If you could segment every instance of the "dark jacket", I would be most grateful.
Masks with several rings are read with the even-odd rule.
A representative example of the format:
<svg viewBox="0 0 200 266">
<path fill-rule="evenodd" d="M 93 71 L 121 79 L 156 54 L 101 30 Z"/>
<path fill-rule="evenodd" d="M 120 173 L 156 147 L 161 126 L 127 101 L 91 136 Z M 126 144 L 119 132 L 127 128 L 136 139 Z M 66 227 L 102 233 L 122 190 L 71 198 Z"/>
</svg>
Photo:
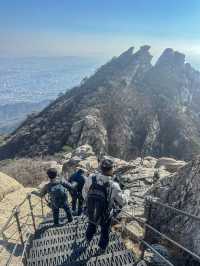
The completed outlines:
<svg viewBox="0 0 200 266">
<path fill-rule="evenodd" d="M 84 178 L 83 174 L 77 172 L 75 173 L 71 176 L 70 177 L 68 181 L 72 184 L 72 183 L 76 183 L 75 186 L 76 190 L 81 193 L 85 183 L 85 176 Z"/>
<path fill-rule="evenodd" d="M 46 194 L 50 192 L 51 187 L 55 185 L 56 184 L 60 184 L 64 187 L 71 192 L 73 191 L 73 187 L 69 182 L 65 181 L 61 181 L 57 179 L 53 180 L 50 181 L 50 182 L 46 184 L 38 191 L 33 191 L 32 193 L 40 197 L 44 197 Z"/>
</svg>

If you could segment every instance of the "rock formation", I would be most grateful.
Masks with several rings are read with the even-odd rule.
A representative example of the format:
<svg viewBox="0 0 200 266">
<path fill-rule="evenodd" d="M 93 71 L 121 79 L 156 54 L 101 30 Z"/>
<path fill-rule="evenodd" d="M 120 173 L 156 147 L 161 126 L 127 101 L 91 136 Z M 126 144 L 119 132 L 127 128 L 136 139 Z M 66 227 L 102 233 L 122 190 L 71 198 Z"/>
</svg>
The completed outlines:
<svg viewBox="0 0 200 266">
<path fill-rule="evenodd" d="M 187 63 L 184 55 L 171 49 L 166 49 L 153 67 L 151 63 L 152 56 L 149 52 L 149 46 L 144 46 L 134 53 L 132 47 L 118 57 L 116 57 L 98 69 L 94 75 L 87 79 L 79 86 L 72 89 L 52 103 L 40 113 L 30 117 L 15 131 L 6 139 L 6 143 L 0 147 L 0 159 L 25 156 L 34 156 L 59 153 L 65 145 L 76 147 L 85 144 L 91 145 L 98 157 L 108 154 L 128 160 L 136 158 L 142 154 L 156 157 L 167 156 L 189 160 L 192 155 L 200 152 L 200 122 L 199 116 L 200 110 L 199 104 L 200 96 L 200 74 Z"/>
<path fill-rule="evenodd" d="M 184 211 L 190 214 L 200 217 L 200 198 L 199 194 L 200 186 L 200 157 L 198 156 L 189 163 L 183 167 L 179 169 L 177 173 L 168 176 L 160 179 L 160 181 L 147 193 L 150 195 L 157 198 L 157 200 Z M 161 232 L 165 233 L 173 239 L 177 241 L 190 250 L 195 252 L 196 254 L 200 255 L 200 240 L 199 221 L 177 213 L 173 211 L 158 207 L 154 206 L 152 213 L 150 222 L 154 227 L 158 228 Z M 176 255 L 182 263 L 181 265 L 190 265 L 195 266 L 199 264 L 181 252 L 180 254 L 178 250 Z M 151 235 L 151 241 L 155 241 L 155 235 Z"/>
</svg>

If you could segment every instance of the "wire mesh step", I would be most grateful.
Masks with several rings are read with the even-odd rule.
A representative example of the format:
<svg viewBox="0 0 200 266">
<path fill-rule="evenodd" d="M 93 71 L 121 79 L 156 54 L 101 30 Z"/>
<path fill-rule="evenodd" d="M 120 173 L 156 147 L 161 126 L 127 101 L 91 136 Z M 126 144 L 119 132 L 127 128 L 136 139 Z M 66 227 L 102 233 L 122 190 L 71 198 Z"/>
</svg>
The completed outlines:
<svg viewBox="0 0 200 266">
<path fill-rule="evenodd" d="M 74 224 L 79 223 L 86 223 L 87 221 L 87 217 L 85 216 L 74 216 L 73 219 L 72 223 L 71 221 L 72 225 L 74 222 Z M 53 218 L 51 217 L 49 217 L 45 219 L 44 220 L 39 226 L 39 228 L 42 228 L 44 226 L 53 224 Z M 68 220 L 66 217 L 66 215 L 61 217 L 59 217 L 59 220 L 62 224 L 62 222 L 66 222 L 67 224 Z"/>
<path fill-rule="evenodd" d="M 49 246 L 54 245 L 58 245 L 62 243 L 73 241 L 74 242 L 80 242 L 84 240 L 85 238 L 85 232 L 81 233 L 78 234 L 80 235 L 67 235 L 63 234 L 61 237 L 57 237 L 53 236 L 40 239 L 33 240 L 32 246 L 35 247 Z M 110 234 L 109 238 L 111 242 L 112 241 L 119 240 L 120 239 L 118 235 L 115 233 L 110 233 Z M 99 234 L 96 234 L 93 239 L 99 239 Z"/>
<path fill-rule="evenodd" d="M 79 231 L 79 232 L 86 231 L 87 227 L 87 224 L 85 223 L 73 224 L 69 223 L 69 224 L 64 225 L 60 227 L 56 227 L 52 225 L 48 225 L 41 227 L 37 230 L 36 237 L 37 238 L 43 237 L 47 235 L 55 235 L 64 233 L 65 234 L 71 234 L 76 232 Z"/>
<path fill-rule="evenodd" d="M 99 249 L 98 244 L 98 242 L 89 245 L 84 241 L 83 241 L 79 243 L 72 243 L 74 242 L 68 243 L 64 243 L 61 245 L 49 246 L 37 248 L 34 248 L 30 251 L 29 258 L 38 258 L 48 255 L 50 256 L 54 254 L 65 255 L 67 255 L 72 258 L 74 255 L 74 259 L 75 261 L 78 255 L 80 261 L 81 260 L 85 260 L 90 258 L 91 257 L 96 255 Z M 125 250 L 125 246 L 122 242 L 116 241 L 110 241 L 109 245 L 106 251 L 107 254 L 122 250 Z"/>
<path fill-rule="evenodd" d="M 134 257 L 132 253 L 127 250 L 120 237 L 117 233 L 110 232 L 109 245 L 104 254 L 100 254 L 98 245 L 100 236 L 100 230 L 98 229 L 96 234 L 91 242 L 88 245 L 85 239 L 85 235 L 87 226 L 87 216 L 80 216 L 74 217 L 74 221 L 68 224 L 64 211 L 62 211 L 60 221 L 65 224 L 60 227 L 54 227 L 51 215 L 48 216 L 43 223 L 41 223 L 36 233 L 27 250 L 27 266 L 82 266 L 113 266 L 117 265 L 121 266 L 126 265 L 130 266 L 134 264 Z"/>
<path fill-rule="evenodd" d="M 75 256 L 72 252 L 71 255 L 67 254 L 61 255 L 63 254 L 54 254 L 54 256 L 47 255 L 39 258 L 29 259 L 27 262 L 27 266 L 57 266 L 55 265 L 64 266 L 76 266 L 80 265 L 91 266 L 107 266 L 107 265 L 111 266 L 115 266 L 134 265 L 135 260 L 133 255 L 130 251 L 124 250 L 119 250 L 121 251 L 116 251 L 112 253 L 100 255 L 98 257 L 98 254 L 92 257 L 86 258 L 79 256 Z"/>
<path fill-rule="evenodd" d="M 74 228 L 71 230 L 67 228 L 63 228 L 62 230 L 52 231 L 47 231 L 37 232 L 36 237 L 36 239 L 48 239 L 52 238 L 56 239 L 60 238 L 64 236 L 66 236 L 67 239 L 72 240 L 75 238 L 82 238 L 83 235 L 85 235 L 85 230 L 74 229 Z"/>
</svg>

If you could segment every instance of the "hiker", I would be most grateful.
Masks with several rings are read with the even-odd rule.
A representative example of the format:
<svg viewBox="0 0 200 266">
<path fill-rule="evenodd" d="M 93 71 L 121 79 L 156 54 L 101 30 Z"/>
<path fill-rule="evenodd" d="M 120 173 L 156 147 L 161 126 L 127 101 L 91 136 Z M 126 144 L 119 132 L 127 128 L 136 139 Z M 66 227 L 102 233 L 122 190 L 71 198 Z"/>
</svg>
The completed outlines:
<svg viewBox="0 0 200 266">
<path fill-rule="evenodd" d="M 73 190 L 71 194 L 72 198 L 72 210 L 74 214 L 76 214 L 77 204 L 78 206 L 78 210 L 77 214 L 78 216 L 81 215 L 83 207 L 83 202 L 84 200 L 82 194 L 82 190 L 85 183 L 84 169 L 78 169 L 78 171 L 77 171 L 71 176 L 70 177 L 68 181 L 72 184 L 73 188 Z"/>
<path fill-rule="evenodd" d="M 49 183 L 48 183 L 42 187 L 40 191 L 33 191 L 32 193 L 40 197 L 44 197 L 47 194 L 49 194 L 50 202 L 50 206 L 52 210 L 53 214 L 54 225 L 59 227 L 59 211 L 61 207 L 66 213 L 68 220 L 68 222 L 72 222 L 73 218 L 72 217 L 71 211 L 68 205 L 67 200 L 67 194 L 66 189 L 70 191 L 73 189 L 69 182 L 63 181 L 59 181 L 57 178 L 57 171 L 55 168 L 51 168 L 47 170 L 47 174 L 49 178 Z"/>
<path fill-rule="evenodd" d="M 83 190 L 83 196 L 86 201 L 89 221 L 88 226 L 86 232 L 86 238 L 88 242 L 90 242 L 97 230 L 97 226 L 101 226 L 101 234 L 100 238 L 99 245 L 100 250 L 105 251 L 106 248 L 109 242 L 109 235 L 111 227 L 111 223 L 114 204 L 118 204 L 117 205 L 120 210 L 127 202 L 126 197 L 122 192 L 120 188 L 118 183 L 117 183 L 112 180 L 113 172 L 113 163 L 110 159 L 106 159 L 102 161 L 100 166 L 101 172 L 94 176 L 90 176 L 86 181 Z"/>
</svg>

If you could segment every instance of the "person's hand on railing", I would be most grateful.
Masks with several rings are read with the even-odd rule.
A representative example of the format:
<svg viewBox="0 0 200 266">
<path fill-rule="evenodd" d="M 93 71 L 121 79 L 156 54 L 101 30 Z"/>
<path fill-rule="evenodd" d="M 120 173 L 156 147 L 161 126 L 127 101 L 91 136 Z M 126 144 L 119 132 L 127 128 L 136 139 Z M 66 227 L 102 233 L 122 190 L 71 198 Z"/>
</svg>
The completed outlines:
<svg viewBox="0 0 200 266">
<path fill-rule="evenodd" d="M 29 194 L 34 195 L 40 197 L 41 197 L 40 192 L 36 190 L 34 190 Z"/>
</svg>

